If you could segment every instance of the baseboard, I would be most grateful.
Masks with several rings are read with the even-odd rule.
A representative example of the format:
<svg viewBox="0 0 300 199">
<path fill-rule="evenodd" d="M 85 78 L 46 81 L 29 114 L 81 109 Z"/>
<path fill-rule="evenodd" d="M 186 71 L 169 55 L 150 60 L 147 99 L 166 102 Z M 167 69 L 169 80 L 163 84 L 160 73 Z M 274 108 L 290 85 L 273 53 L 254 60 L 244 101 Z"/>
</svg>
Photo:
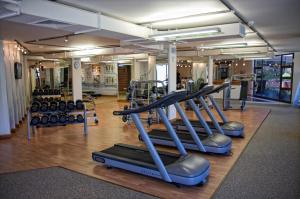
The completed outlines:
<svg viewBox="0 0 300 199">
<path fill-rule="evenodd" d="M 3 139 L 7 139 L 11 138 L 11 134 L 6 134 L 8 135 L 0 135 L 0 140 Z"/>
</svg>

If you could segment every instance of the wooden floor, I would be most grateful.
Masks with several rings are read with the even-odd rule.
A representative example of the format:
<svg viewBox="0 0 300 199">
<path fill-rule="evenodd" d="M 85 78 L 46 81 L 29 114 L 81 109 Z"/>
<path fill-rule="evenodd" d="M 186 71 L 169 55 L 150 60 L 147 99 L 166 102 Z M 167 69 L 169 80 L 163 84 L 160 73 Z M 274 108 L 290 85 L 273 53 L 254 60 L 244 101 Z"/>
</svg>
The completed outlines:
<svg viewBox="0 0 300 199">
<path fill-rule="evenodd" d="M 142 146 L 143 144 L 137 140 L 137 131 L 133 125 L 129 126 L 123 123 L 121 118 L 112 115 L 112 111 L 121 109 L 125 103 L 116 102 L 116 98 L 108 97 L 100 97 L 97 101 L 97 113 L 100 118 L 100 123 L 96 126 L 91 122 L 89 126 L 89 132 L 87 136 L 83 136 L 83 125 L 79 124 L 62 127 L 39 128 L 29 143 L 26 138 L 26 122 L 16 131 L 10 139 L 0 140 L 0 173 L 53 166 L 62 166 L 75 171 L 114 183 L 163 198 L 210 198 L 219 186 L 226 175 L 230 170 L 250 140 L 269 113 L 269 110 L 261 108 L 248 108 L 245 112 L 235 111 L 227 111 L 226 114 L 230 120 L 242 121 L 245 125 L 245 139 L 233 139 L 232 156 L 217 156 L 201 154 L 211 162 L 211 171 L 208 183 L 201 187 L 184 187 L 178 188 L 171 184 L 166 183 L 160 180 L 117 169 L 108 170 L 105 166 L 99 165 L 91 159 L 91 153 L 111 146 L 115 143 L 125 143 Z M 189 117 L 194 117 L 191 113 Z M 174 150 L 169 148 L 167 150 Z"/>
</svg>

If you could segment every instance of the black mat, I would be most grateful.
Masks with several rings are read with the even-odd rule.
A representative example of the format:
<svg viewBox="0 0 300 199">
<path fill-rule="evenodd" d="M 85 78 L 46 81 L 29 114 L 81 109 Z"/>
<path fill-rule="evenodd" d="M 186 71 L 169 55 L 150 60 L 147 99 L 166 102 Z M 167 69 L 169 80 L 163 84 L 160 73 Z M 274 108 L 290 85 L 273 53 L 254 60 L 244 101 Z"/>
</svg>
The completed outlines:
<svg viewBox="0 0 300 199">
<path fill-rule="evenodd" d="M 59 167 L 51 167 L 49 168 L 38 169 L 2 174 L 0 176 L 0 198 L 3 199 L 50 199 L 67 199 L 72 198 L 77 199 L 82 198 L 86 199 L 105 198 L 105 199 L 112 198 L 147 198 L 151 199 L 155 197 L 120 186 L 91 177 Z"/>
</svg>

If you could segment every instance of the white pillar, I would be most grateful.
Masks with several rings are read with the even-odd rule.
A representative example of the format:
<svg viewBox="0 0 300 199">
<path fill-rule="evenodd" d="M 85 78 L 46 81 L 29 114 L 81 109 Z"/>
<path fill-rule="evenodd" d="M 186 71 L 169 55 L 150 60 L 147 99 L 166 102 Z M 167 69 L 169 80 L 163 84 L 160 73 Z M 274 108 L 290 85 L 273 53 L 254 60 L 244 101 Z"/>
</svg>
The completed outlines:
<svg viewBox="0 0 300 199">
<path fill-rule="evenodd" d="M 168 50 L 168 92 L 176 91 L 176 87 L 177 71 L 176 65 L 177 59 L 176 51 L 176 47 L 174 44 L 170 44 Z M 173 119 L 176 118 L 176 110 L 174 106 L 174 105 L 168 107 L 168 117 L 169 119 Z"/>
<path fill-rule="evenodd" d="M 148 68 L 149 74 L 148 79 L 151 80 L 156 80 L 156 56 L 148 56 Z"/>
<path fill-rule="evenodd" d="M 208 83 L 209 85 L 213 85 L 213 60 L 212 56 L 209 56 L 208 59 Z"/>
<path fill-rule="evenodd" d="M 82 82 L 81 73 L 82 75 L 81 66 L 81 62 L 80 58 L 73 58 L 72 61 L 72 86 L 73 100 L 75 101 L 79 99 L 82 99 Z"/>
<path fill-rule="evenodd" d="M 7 92 L 7 87 L 6 72 L 4 60 L 3 47 L 3 43 L 4 42 L 0 41 L 0 112 L 1 116 L 0 125 L 0 135 L 9 135 L 10 133 L 10 123 L 8 103 Z"/>
<path fill-rule="evenodd" d="M 139 62 L 135 60 L 134 62 L 134 66 L 132 71 L 132 75 L 131 75 L 133 80 L 140 80 L 141 72 L 141 62 Z"/>
</svg>

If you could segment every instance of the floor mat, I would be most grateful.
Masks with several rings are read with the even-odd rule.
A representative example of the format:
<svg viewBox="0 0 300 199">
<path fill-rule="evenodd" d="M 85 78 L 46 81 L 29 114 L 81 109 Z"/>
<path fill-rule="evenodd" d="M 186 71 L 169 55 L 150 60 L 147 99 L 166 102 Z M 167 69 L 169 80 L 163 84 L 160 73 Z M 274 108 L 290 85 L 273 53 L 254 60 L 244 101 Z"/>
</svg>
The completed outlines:
<svg viewBox="0 0 300 199">
<path fill-rule="evenodd" d="M 45 199 L 49 198 L 53 199 L 84 198 L 84 199 L 107 198 L 147 198 L 151 199 L 155 197 L 120 186 L 94 178 L 60 167 L 52 167 L 48 168 L 38 169 L 2 174 L 0 176 L 0 198 L 11 199 L 13 198 L 18 199 Z"/>
</svg>

